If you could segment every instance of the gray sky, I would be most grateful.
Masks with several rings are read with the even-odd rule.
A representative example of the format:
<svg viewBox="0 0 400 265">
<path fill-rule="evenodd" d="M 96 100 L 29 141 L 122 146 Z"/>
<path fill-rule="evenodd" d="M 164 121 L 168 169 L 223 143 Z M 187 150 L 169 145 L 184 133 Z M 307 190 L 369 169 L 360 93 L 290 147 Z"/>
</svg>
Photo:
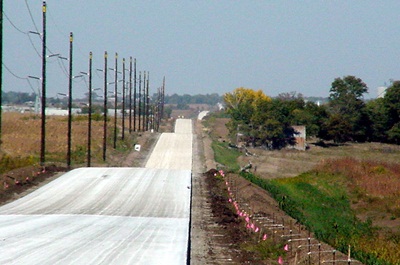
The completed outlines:
<svg viewBox="0 0 400 265">
<path fill-rule="evenodd" d="M 143 1 L 121 0 L 109 1 L 87 0 L 47 0 L 47 46 L 50 51 L 68 58 L 69 48 L 69 32 L 74 32 L 74 76 L 81 71 L 87 72 L 89 52 L 93 51 L 93 68 L 103 68 L 105 50 L 109 52 L 109 66 L 114 68 L 114 54 L 118 51 L 119 57 L 118 69 L 122 69 L 122 58 L 126 58 L 128 67 L 129 57 L 137 58 L 138 71 L 149 71 L 151 94 L 162 85 L 162 76 L 166 76 L 166 94 L 189 94 L 226 93 L 242 86 L 262 91 L 272 97 L 284 92 L 296 91 L 307 96 L 328 96 L 330 85 L 336 77 L 354 75 L 362 79 L 369 87 L 369 94 L 365 98 L 374 98 L 377 94 L 377 87 L 389 84 L 390 79 L 399 79 L 400 37 L 400 1 L 229 1 L 225 0 L 203 1 Z M 41 59 L 35 50 L 41 52 L 41 41 L 38 35 L 25 33 L 31 31 L 42 31 L 42 0 L 4 0 L 4 23 L 3 27 L 4 63 L 17 77 L 41 76 Z M 67 71 L 69 62 L 49 57 L 47 67 L 47 84 L 48 96 L 55 96 L 57 92 L 66 93 L 68 89 Z M 33 92 L 26 80 L 17 78 L 4 69 L 3 76 L 3 87 L 5 91 Z M 74 97 L 81 97 L 88 90 L 83 79 L 76 79 L 74 83 Z M 93 87 L 102 87 L 103 77 L 101 72 L 93 73 Z M 30 80 L 34 90 L 41 84 L 35 80 Z M 109 80 L 114 78 L 110 71 Z"/>
</svg>

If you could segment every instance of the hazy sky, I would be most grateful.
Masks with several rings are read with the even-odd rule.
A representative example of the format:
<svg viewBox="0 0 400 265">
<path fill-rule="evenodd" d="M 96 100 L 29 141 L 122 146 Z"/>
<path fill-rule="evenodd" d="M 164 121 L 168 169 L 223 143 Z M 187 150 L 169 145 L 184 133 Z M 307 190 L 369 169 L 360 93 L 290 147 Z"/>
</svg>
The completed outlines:
<svg viewBox="0 0 400 265">
<path fill-rule="evenodd" d="M 68 58 L 69 48 L 69 32 L 74 32 L 74 76 L 81 71 L 87 72 L 89 52 L 93 51 L 93 68 L 103 68 L 105 50 L 109 52 L 109 66 L 114 68 L 114 54 L 118 51 L 119 57 L 118 69 L 122 69 L 122 58 L 137 58 L 137 71 L 149 71 L 151 93 L 161 86 L 163 77 L 166 76 L 166 94 L 199 94 L 216 93 L 223 94 L 242 86 L 262 91 L 271 97 L 284 92 L 296 91 L 307 96 L 328 96 L 330 85 L 336 77 L 354 75 L 362 79 L 369 87 L 369 94 L 365 98 L 374 98 L 377 94 L 377 87 L 389 84 L 391 79 L 400 79 L 400 1 L 243 1 L 214 0 L 210 1 L 147 1 L 120 0 L 110 1 L 88 0 L 47 0 L 47 46 L 50 51 Z M 30 31 L 42 31 L 42 0 L 4 0 L 4 18 L 3 27 L 4 63 L 19 79 L 3 68 L 3 90 L 33 92 L 26 79 L 28 75 L 41 77 L 41 59 L 37 52 L 41 53 L 41 41 L 38 35 L 26 33 Z M 48 96 L 55 96 L 57 92 L 66 93 L 68 89 L 67 71 L 69 62 L 54 58 L 48 58 L 47 71 L 48 80 L 47 84 Z M 81 97 L 88 89 L 83 79 L 74 81 L 74 97 Z M 102 73 L 96 71 L 93 75 L 93 87 L 102 87 L 103 78 Z M 37 89 L 40 84 L 37 80 L 30 79 L 33 89 Z M 110 70 L 109 81 L 114 78 Z"/>
</svg>

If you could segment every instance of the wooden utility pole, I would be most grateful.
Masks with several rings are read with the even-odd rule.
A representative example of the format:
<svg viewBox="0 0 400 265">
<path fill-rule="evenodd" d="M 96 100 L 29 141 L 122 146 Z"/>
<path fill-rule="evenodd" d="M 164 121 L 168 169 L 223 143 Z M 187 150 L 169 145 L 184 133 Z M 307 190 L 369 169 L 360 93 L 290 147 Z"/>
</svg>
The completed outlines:
<svg viewBox="0 0 400 265">
<path fill-rule="evenodd" d="M 0 39 L 1 37 L 0 44 L 0 148 L 2 144 L 2 99 L 3 85 L 2 87 L 3 81 L 2 79 L 3 75 L 3 0 L 0 0 Z"/>
<path fill-rule="evenodd" d="M 149 129 L 149 105 L 150 101 L 149 90 L 149 71 L 148 74 L 147 78 L 146 95 L 146 102 L 147 100 L 146 107 L 146 131 L 150 130 Z"/>
<path fill-rule="evenodd" d="M 138 99 L 139 97 L 138 108 L 138 131 L 141 131 L 141 71 L 139 71 L 139 86 L 138 88 L 139 92 Z"/>
<path fill-rule="evenodd" d="M 71 164 L 71 158 L 72 138 L 72 83 L 73 75 L 72 77 L 73 71 L 73 34 L 71 31 L 69 41 L 70 41 L 69 58 L 69 79 L 68 100 L 68 120 L 67 145 L 67 167 L 70 168 Z"/>
<path fill-rule="evenodd" d="M 134 121 L 133 127 L 133 131 L 135 131 L 137 130 L 136 125 L 137 107 L 137 89 L 136 84 L 137 86 L 136 63 L 136 57 L 134 60 L 134 104 L 133 109 L 134 113 L 133 114 L 133 123 Z"/>
<path fill-rule="evenodd" d="M 142 117 L 143 115 L 142 124 L 142 131 L 145 131 L 145 118 L 146 102 L 146 92 L 145 94 L 146 90 L 146 71 L 144 71 L 143 84 L 143 92 L 142 94 L 143 100 Z"/>
<path fill-rule="evenodd" d="M 125 82 L 125 58 L 123 58 L 123 70 L 122 72 L 123 76 L 122 97 L 122 134 L 121 139 L 124 140 L 125 136 L 125 91 L 126 87 Z"/>
<path fill-rule="evenodd" d="M 130 61 L 129 76 L 129 132 L 131 135 L 132 131 L 132 57 L 130 57 Z"/>
<path fill-rule="evenodd" d="M 114 68 L 115 73 L 115 77 L 114 95 L 115 99 L 114 110 L 114 138 L 113 145 L 114 149 L 116 149 L 117 135 L 117 101 L 118 83 L 117 77 L 118 71 L 117 73 L 118 67 L 118 53 L 115 53 L 115 70 Z"/>
<path fill-rule="evenodd" d="M 107 89 L 108 84 L 107 81 L 107 62 L 108 56 L 107 51 L 105 51 L 104 56 L 104 101 L 104 106 L 103 110 L 104 114 L 103 113 L 104 118 L 103 131 L 103 161 L 106 161 L 106 157 L 107 141 L 107 113 L 108 111 L 107 106 L 108 102 L 107 97 L 108 92 Z"/>
<path fill-rule="evenodd" d="M 42 11 L 43 17 L 43 21 L 42 44 L 42 87 L 41 110 L 41 141 L 40 160 L 40 164 L 41 166 L 45 166 L 45 151 L 46 129 L 46 116 L 45 112 L 46 106 L 46 9 L 47 9 L 46 5 L 46 1 L 43 1 Z"/>
<path fill-rule="evenodd" d="M 88 105 L 88 130 L 87 157 L 87 167 L 90 167 L 91 165 L 91 136 L 92 120 L 91 115 L 92 117 L 92 56 L 92 52 L 90 52 L 89 57 L 89 70 L 88 74 L 89 78 L 89 93 L 88 98 L 89 96 Z"/>
<path fill-rule="evenodd" d="M 161 94 L 161 115 L 160 119 L 162 119 L 164 116 L 164 112 L 165 96 L 165 77 L 164 75 L 162 88 L 161 91 L 162 89 Z"/>
</svg>

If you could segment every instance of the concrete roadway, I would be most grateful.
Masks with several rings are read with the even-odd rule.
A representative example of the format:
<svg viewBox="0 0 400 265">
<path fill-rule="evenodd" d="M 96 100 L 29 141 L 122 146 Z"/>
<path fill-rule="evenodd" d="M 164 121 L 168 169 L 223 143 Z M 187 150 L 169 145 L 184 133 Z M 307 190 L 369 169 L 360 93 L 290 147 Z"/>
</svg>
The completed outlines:
<svg viewBox="0 0 400 265">
<path fill-rule="evenodd" d="M 0 207 L 0 264 L 152 264 L 187 264 L 190 210 L 192 151 L 192 120 L 177 120 L 174 133 L 162 134 L 145 168 L 79 168 L 69 172 L 21 199 Z"/>
</svg>

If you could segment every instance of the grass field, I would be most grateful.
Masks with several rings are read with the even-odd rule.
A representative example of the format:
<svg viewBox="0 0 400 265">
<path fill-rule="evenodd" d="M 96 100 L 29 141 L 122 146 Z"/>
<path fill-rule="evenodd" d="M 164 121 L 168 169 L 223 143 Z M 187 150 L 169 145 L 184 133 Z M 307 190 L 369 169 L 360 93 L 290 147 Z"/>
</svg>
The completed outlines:
<svg viewBox="0 0 400 265">
<path fill-rule="evenodd" d="M 240 155 L 236 161 L 242 166 L 251 161 L 257 168 L 256 173 L 247 175 L 253 182 L 267 190 L 278 200 L 282 208 L 308 227 L 321 239 L 337 248 L 346 252 L 348 245 L 352 245 L 353 256 L 367 264 L 400 264 L 400 146 L 375 143 L 351 143 L 343 145 L 316 145 L 311 142 L 311 148 L 305 152 L 289 150 L 271 151 L 260 149 L 248 148 L 253 156 Z M 225 125 L 227 119 L 210 119 L 207 124 L 210 134 L 218 143 L 214 143 L 222 148 L 221 142 L 228 141 Z"/>
<path fill-rule="evenodd" d="M 41 121 L 40 116 L 32 114 L 8 113 L 4 113 L 2 123 L 2 137 L 1 156 L 13 160 L 22 160 L 28 163 L 38 163 L 40 155 L 41 129 Z M 67 138 L 68 122 L 67 117 L 61 116 L 46 116 L 46 139 L 45 143 L 46 149 L 46 162 L 53 162 L 66 163 L 67 149 Z M 72 129 L 72 163 L 78 165 L 85 163 L 87 154 L 88 130 L 88 125 L 87 116 L 78 116 L 73 116 Z M 102 163 L 103 137 L 103 121 L 100 119 L 92 119 L 91 150 L 93 163 Z M 130 141 L 121 142 L 118 134 L 118 142 L 117 150 L 113 150 L 113 121 L 109 121 L 107 128 L 108 134 L 107 138 L 108 146 L 108 153 L 111 157 L 113 152 L 124 149 Z M 118 132 L 120 132 L 121 124 L 121 120 L 118 120 Z M 10 169 L 2 167 L 3 172 Z"/>
</svg>

